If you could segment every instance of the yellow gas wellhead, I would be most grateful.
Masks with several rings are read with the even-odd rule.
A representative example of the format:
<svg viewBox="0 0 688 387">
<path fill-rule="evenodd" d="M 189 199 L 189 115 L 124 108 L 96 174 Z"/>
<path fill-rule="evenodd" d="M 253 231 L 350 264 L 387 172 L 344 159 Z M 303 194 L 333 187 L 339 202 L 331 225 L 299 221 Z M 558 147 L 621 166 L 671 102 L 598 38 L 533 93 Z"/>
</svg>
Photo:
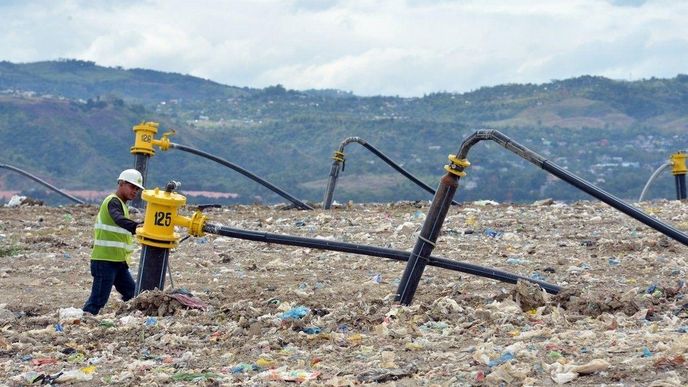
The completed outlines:
<svg viewBox="0 0 688 387">
<path fill-rule="evenodd" d="M 186 203 L 186 197 L 182 195 L 172 192 L 163 191 L 158 188 L 148 190 L 144 190 L 142 194 L 142 199 L 148 203 L 146 209 L 143 226 L 137 229 L 136 236 L 139 242 L 146 245 L 165 248 L 175 248 L 179 243 L 180 236 L 174 230 L 174 226 L 184 227 L 189 229 L 189 234 L 193 236 L 204 236 L 203 227 L 206 221 L 206 216 L 199 211 L 195 212 L 192 217 L 185 217 L 178 214 L 178 208 L 182 206 Z"/>
<path fill-rule="evenodd" d="M 671 155 L 670 159 L 672 163 L 672 175 L 685 175 L 688 171 L 686 164 L 686 159 L 688 156 L 685 152 L 678 152 Z"/>
<path fill-rule="evenodd" d="M 158 146 L 161 150 L 165 151 L 169 149 L 170 145 L 169 135 L 173 135 L 174 131 L 164 133 L 160 139 L 155 139 L 155 134 L 157 134 L 159 123 L 153 122 L 143 122 L 133 127 L 133 131 L 135 132 L 135 144 L 130 150 L 132 154 L 146 154 L 150 156 L 155 154 L 154 146 Z"/>
</svg>

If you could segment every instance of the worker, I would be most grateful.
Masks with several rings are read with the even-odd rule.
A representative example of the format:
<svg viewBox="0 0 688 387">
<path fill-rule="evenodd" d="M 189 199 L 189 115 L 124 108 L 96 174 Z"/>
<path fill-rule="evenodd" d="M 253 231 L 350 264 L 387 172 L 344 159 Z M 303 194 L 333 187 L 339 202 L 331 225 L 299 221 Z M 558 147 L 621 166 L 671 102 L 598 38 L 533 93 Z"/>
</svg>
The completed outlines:
<svg viewBox="0 0 688 387">
<path fill-rule="evenodd" d="M 126 202 L 135 199 L 137 195 L 143 189 L 143 179 L 141 173 L 134 169 L 128 169 L 121 172 L 117 180 L 118 184 L 116 192 L 106 197 L 102 203 L 95 222 L 94 241 L 90 264 L 90 269 L 93 280 L 91 293 L 82 310 L 96 316 L 108 301 L 113 285 L 121 295 L 124 302 L 130 299 L 135 295 L 135 283 L 129 271 L 130 258 L 133 250 L 133 240 L 132 236 L 140 223 L 129 218 L 129 212 Z"/>
</svg>

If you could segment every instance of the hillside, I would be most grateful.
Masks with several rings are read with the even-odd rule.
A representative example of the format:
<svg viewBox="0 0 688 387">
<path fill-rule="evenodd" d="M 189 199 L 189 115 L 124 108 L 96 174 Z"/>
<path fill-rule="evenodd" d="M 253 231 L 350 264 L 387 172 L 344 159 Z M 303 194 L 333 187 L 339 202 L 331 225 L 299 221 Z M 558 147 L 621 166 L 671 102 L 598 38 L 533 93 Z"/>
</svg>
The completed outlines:
<svg viewBox="0 0 688 387">
<path fill-rule="evenodd" d="M 463 138 L 478 128 L 495 128 L 582 177 L 623 198 L 636 198 L 652 172 L 667 160 L 671 153 L 688 148 L 684 134 L 688 126 L 688 76 L 627 82 L 587 76 L 539 85 L 503 85 L 462 93 L 435 93 L 418 98 L 362 97 L 335 90 L 290 91 L 279 85 L 262 89 L 236 88 L 189 76 L 138 69 L 109 68 L 82 61 L 59 61 L 22 64 L 0 62 L 0 141 L 5 149 L 0 160 L 50 179 L 58 186 L 76 189 L 108 189 L 115 172 L 134 163 L 128 149 L 133 145 L 132 127 L 143 120 L 161 122 L 162 130 L 177 129 L 173 142 L 198 148 L 229 160 L 305 200 L 322 201 L 333 152 L 346 137 L 360 136 L 432 187 L 436 186 L 448 153 L 456 153 Z M 473 165 L 457 195 L 462 200 L 528 201 L 546 197 L 569 200 L 587 197 L 492 144 L 480 145 L 468 156 Z M 277 195 L 233 171 L 203 159 L 173 150 L 159 153 L 151 159 L 151 184 L 160 185 L 171 179 L 180 180 L 188 190 L 237 192 L 242 203 L 284 201 Z M 356 144 L 346 147 L 347 163 L 334 197 L 339 201 L 381 201 L 430 199 L 429 195 Z M 649 196 L 670 198 L 675 195 L 671 175 L 659 178 Z M 0 171 L 0 188 L 15 187 L 30 189 L 36 184 Z"/>
</svg>

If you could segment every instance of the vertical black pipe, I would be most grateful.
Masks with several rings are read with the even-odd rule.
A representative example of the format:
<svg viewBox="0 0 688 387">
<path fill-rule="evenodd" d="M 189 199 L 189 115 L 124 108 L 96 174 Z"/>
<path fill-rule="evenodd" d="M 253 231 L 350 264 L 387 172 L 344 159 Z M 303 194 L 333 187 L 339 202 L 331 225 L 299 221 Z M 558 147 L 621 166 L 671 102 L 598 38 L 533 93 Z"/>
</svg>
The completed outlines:
<svg viewBox="0 0 688 387">
<path fill-rule="evenodd" d="M 337 181 L 338 177 L 340 171 L 341 161 L 335 159 L 332 164 L 327 187 L 326 190 L 325 196 L 323 200 L 323 209 L 330 209 L 333 201 L 333 196 Z"/>
<path fill-rule="evenodd" d="M 676 174 L 675 177 L 677 200 L 681 200 L 686 199 L 687 195 L 686 188 L 686 175 L 684 174 Z"/>
<path fill-rule="evenodd" d="M 157 289 L 164 290 L 165 279 L 165 275 L 167 271 L 169 255 L 169 249 L 165 248 L 143 245 L 141 255 L 139 266 L 138 275 L 136 283 L 136 296 L 144 291 Z"/>
<path fill-rule="evenodd" d="M 141 153 L 137 153 L 135 156 L 135 166 L 134 168 L 140 172 L 143 178 L 143 184 L 145 188 L 147 181 L 147 165 L 151 155 Z M 141 189 L 134 200 L 132 200 L 132 206 L 136 208 L 143 209 L 145 208 L 145 202 L 141 199 L 142 190 Z"/>
<path fill-rule="evenodd" d="M 458 186 L 459 177 L 451 173 L 447 173 L 441 179 L 422 229 L 414 248 L 410 255 L 397 292 L 395 299 L 403 305 L 409 305 L 412 300 L 419 283 L 420 279 L 427 264 L 440 232 L 441 228 Z"/>
</svg>

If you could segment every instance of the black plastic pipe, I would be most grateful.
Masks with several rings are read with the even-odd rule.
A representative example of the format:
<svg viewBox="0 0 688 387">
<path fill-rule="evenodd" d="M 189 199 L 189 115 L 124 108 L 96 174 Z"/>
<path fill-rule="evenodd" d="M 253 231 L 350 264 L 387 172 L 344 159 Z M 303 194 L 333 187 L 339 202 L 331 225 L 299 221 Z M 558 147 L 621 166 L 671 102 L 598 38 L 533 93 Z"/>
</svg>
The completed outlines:
<svg viewBox="0 0 688 387">
<path fill-rule="evenodd" d="M 385 248 L 342 242 L 269 233 L 245 230 L 206 223 L 203 228 L 204 232 L 235 238 L 254 241 L 312 248 L 379 257 L 392 259 L 400 261 L 408 261 L 410 252 Z M 546 282 L 494 269 L 433 256 L 428 256 L 428 265 L 479 276 L 514 284 L 519 280 L 523 280 L 535 283 L 550 293 L 555 294 L 560 292 L 561 288 Z"/>
<path fill-rule="evenodd" d="M 314 209 L 310 206 L 297 199 L 288 193 L 269 182 L 252 173 L 241 167 L 226 160 L 203 151 L 176 143 L 170 143 L 170 148 L 175 148 L 184 151 L 209 159 L 232 169 L 257 182 L 268 188 L 279 195 L 287 199 L 300 209 L 309 210 Z"/>
<path fill-rule="evenodd" d="M 350 143 L 355 142 L 360 144 L 386 163 L 420 187 L 434 196 L 435 190 L 407 171 L 379 150 L 364 140 L 358 137 L 349 137 L 342 142 L 339 148 L 339 152 L 343 153 L 344 147 Z M 333 195 L 339 173 L 343 162 L 335 158 L 332 164 L 325 196 L 323 203 L 323 209 L 330 209 L 333 199 Z M 453 202 L 453 204 L 460 204 L 457 202 Z"/>
<path fill-rule="evenodd" d="M 688 235 L 671 226 L 652 217 L 625 202 L 551 162 L 529 149 L 496 130 L 478 130 L 463 141 L 456 156 L 457 159 L 465 159 L 471 147 L 482 140 L 492 140 L 512 152 L 572 185 L 631 217 L 675 240 L 688 246 Z M 397 300 L 406 305 L 411 303 L 425 264 L 437 241 L 432 236 L 438 234 L 446 214 L 438 210 L 439 206 L 435 206 L 435 201 L 445 202 L 453 197 L 454 191 L 447 191 L 439 196 L 440 188 L 428 213 L 423 228 L 414 248 L 414 252 L 419 252 L 417 257 L 412 257 L 407 264 L 403 279 L 399 286 Z M 454 179 L 458 181 L 459 177 L 449 172 L 441 180 L 440 187 L 445 179 Z M 460 166 L 452 166 L 457 172 L 462 172 L 464 168 Z"/>
<path fill-rule="evenodd" d="M 686 199 L 687 195 L 686 184 L 686 175 L 684 174 L 676 174 L 675 177 L 677 200 L 681 200 Z"/>
<path fill-rule="evenodd" d="M 84 204 L 84 201 L 73 196 L 65 192 L 45 181 L 19 168 L 6 164 L 0 164 L 0 168 L 8 169 L 23 175 L 47 187 L 61 195 L 79 204 Z"/>
<path fill-rule="evenodd" d="M 147 245 L 142 245 L 137 279 L 136 283 L 135 294 L 138 295 L 143 291 L 156 289 L 164 290 L 165 276 L 168 269 L 169 257 L 169 253 L 170 249 L 166 248 L 158 247 Z"/>
<path fill-rule="evenodd" d="M 150 155 L 142 153 L 135 153 L 135 164 L 134 169 L 138 170 L 141 174 L 143 179 L 143 186 L 145 187 L 148 181 L 147 177 L 148 169 L 148 164 L 150 157 Z M 139 190 L 136 197 L 132 202 L 132 207 L 141 209 L 145 208 L 145 201 L 142 200 L 141 195 L 144 190 Z"/>
</svg>

